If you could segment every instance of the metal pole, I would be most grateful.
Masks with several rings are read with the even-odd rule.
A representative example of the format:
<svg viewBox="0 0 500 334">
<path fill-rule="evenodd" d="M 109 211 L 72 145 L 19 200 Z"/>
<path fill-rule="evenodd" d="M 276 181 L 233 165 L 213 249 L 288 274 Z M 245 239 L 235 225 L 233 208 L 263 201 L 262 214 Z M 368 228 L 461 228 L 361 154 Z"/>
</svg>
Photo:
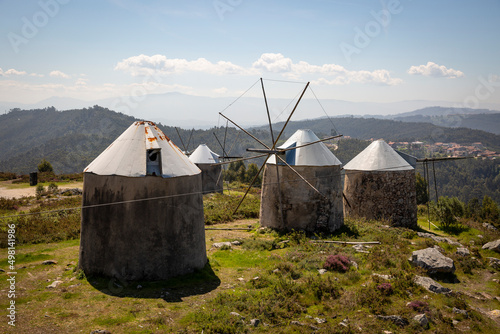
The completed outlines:
<svg viewBox="0 0 500 334">
<path fill-rule="evenodd" d="M 442 220 L 442 212 L 439 204 L 439 200 L 437 188 L 437 184 L 436 177 L 434 161 L 432 161 L 432 165 L 434 181 L 435 192 L 436 200 L 436 204 Z"/>
<path fill-rule="evenodd" d="M 292 116 L 301 100 L 310 83 L 308 81 L 298 100 L 288 118 L 281 130 L 279 134 L 276 139 L 276 141 L 273 145 L 273 150 L 275 147 L 275 146 L 279 140 L 285 129 Z"/>
<path fill-rule="evenodd" d="M 428 181 L 427 184 L 427 188 L 428 200 L 427 204 L 428 214 L 429 230 L 431 229 L 430 222 L 430 203 L 429 205 L 430 199 L 430 176 L 428 168 L 428 162 L 426 161 L 424 165 L 424 167 L 426 171 Z"/>
<path fill-rule="evenodd" d="M 253 138 L 255 140 L 262 145 L 268 149 L 270 149 L 269 146 L 268 146 L 261 141 L 257 138 L 244 129 L 227 117 L 221 113 L 219 113 L 219 114 L 233 124 L 246 134 Z"/>
<path fill-rule="evenodd" d="M 186 146 L 185 146 L 181 136 L 180 135 L 179 131 L 177 127 L 175 127 L 177 133 L 183 147 L 186 154 L 187 154 L 187 151 Z"/>
</svg>

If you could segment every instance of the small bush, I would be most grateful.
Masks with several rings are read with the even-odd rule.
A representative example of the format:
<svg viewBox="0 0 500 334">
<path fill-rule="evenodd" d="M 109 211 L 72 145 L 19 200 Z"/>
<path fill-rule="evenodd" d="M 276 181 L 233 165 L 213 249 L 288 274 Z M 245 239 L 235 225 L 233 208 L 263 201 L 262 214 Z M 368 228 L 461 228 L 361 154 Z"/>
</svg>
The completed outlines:
<svg viewBox="0 0 500 334">
<path fill-rule="evenodd" d="M 84 272 L 82 269 L 78 269 L 75 274 L 75 277 L 79 280 L 83 280 L 87 277 L 86 276 Z"/>
<path fill-rule="evenodd" d="M 58 188 L 58 186 L 54 183 L 53 182 L 49 184 L 48 188 L 48 192 L 53 194 L 53 193 L 57 192 Z"/>
<path fill-rule="evenodd" d="M 382 283 L 378 285 L 377 284 L 376 289 L 379 291 L 384 295 L 390 295 L 393 293 L 393 289 L 391 283 Z"/>
<path fill-rule="evenodd" d="M 258 251 L 267 250 L 269 251 L 275 249 L 276 246 L 275 241 L 268 240 L 264 239 L 244 239 L 241 247 L 247 250 L 260 250 Z"/>
<path fill-rule="evenodd" d="M 39 198 L 45 194 L 45 189 L 43 185 L 42 184 L 38 184 L 36 188 L 36 197 Z"/>
<path fill-rule="evenodd" d="M 473 273 L 473 269 L 484 269 L 485 267 L 484 263 L 483 263 L 479 260 L 476 258 L 471 257 L 473 256 L 457 256 L 456 258 L 458 265 L 457 267 L 462 270 L 464 274 L 472 275 Z"/>
<path fill-rule="evenodd" d="M 15 173 L 5 172 L 0 172 L 0 181 L 12 180 L 17 178 L 17 175 Z"/>
<path fill-rule="evenodd" d="M 318 276 L 313 277 L 309 277 L 306 281 L 307 289 L 313 296 L 317 301 L 320 301 L 330 299 L 337 299 L 340 295 L 340 291 L 339 284 L 330 276 Z"/>
<path fill-rule="evenodd" d="M 422 312 L 430 310 L 428 308 L 429 304 L 427 302 L 418 300 L 414 300 L 416 301 L 410 301 L 412 302 L 408 303 L 407 307 L 411 308 L 413 311 Z"/>
<path fill-rule="evenodd" d="M 282 273 L 285 276 L 290 276 L 291 279 L 295 280 L 301 277 L 301 273 L 293 263 L 289 262 L 281 262 L 277 264 L 277 268 L 281 274 Z"/>
<path fill-rule="evenodd" d="M 403 238 L 408 239 L 412 239 L 416 237 L 417 235 L 418 234 L 414 231 L 410 230 L 408 230 L 404 231 L 401 235 Z"/>
<path fill-rule="evenodd" d="M 0 211 L 5 210 L 5 211 L 12 210 L 17 210 L 18 206 L 18 200 L 8 198 L 0 197 Z"/>
<path fill-rule="evenodd" d="M 42 173 L 45 172 L 53 172 L 53 168 L 51 164 L 47 160 L 43 159 L 42 160 L 38 166 L 38 171 Z"/>
<path fill-rule="evenodd" d="M 323 266 L 324 269 L 334 271 L 340 272 L 344 272 L 348 271 L 349 267 L 350 267 L 351 263 L 347 256 L 341 254 L 338 254 L 334 255 L 330 255 L 326 260 Z"/>
</svg>

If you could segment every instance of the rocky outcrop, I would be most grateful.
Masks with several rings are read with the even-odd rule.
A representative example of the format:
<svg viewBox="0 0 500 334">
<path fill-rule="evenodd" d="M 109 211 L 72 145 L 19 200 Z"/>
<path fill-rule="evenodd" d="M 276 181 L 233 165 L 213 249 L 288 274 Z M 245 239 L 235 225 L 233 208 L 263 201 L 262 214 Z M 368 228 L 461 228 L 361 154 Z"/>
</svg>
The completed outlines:
<svg viewBox="0 0 500 334">
<path fill-rule="evenodd" d="M 421 267 L 425 269 L 430 273 L 454 273 L 455 269 L 454 263 L 452 259 L 445 256 L 440 253 L 437 249 L 433 248 L 428 248 L 412 252 L 412 256 L 409 260 L 413 265 Z"/>
<path fill-rule="evenodd" d="M 430 291 L 435 293 L 446 294 L 451 292 L 451 289 L 443 287 L 443 286 L 436 282 L 432 279 L 428 277 L 416 276 L 415 277 L 414 282 L 419 285 Z"/>
<path fill-rule="evenodd" d="M 487 243 L 482 246 L 482 249 L 487 249 L 492 250 L 496 252 L 500 253 L 500 239 L 498 239 L 498 240 L 490 242 Z"/>
<path fill-rule="evenodd" d="M 440 237 L 430 233 L 422 232 L 417 232 L 417 235 L 420 237 L 430 238 L 436 242 L 442 242 L 450 244 L 456 246 L 463 247 L 463 245 L 449 238 L 444 237 Z"/>
</svg>

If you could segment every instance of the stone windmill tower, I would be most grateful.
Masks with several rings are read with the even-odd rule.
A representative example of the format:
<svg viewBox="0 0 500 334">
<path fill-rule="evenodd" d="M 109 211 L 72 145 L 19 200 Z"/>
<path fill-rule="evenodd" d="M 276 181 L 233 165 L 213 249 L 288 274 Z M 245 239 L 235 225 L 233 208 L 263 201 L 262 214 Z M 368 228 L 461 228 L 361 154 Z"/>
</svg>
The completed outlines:
<svg viewBox="0 0 500 334">
<path fill-rule="evenodd" d="M 353 216 L 364 217 L 368 219 L 386 219 L 394 226 L 417 227 L 416 181 L 414 168 L 383 140 L 376 140 L 344 166 L 345 172 L 344 193 L 345 197 L 344 208 L 346 216 Z"/>
<path fill-rule="evenodd" d="M 310 130 L 298 130 L 282 145 L 277 148 L 283 152 L 279 155 L 288 165 L 292 166 L 295 172 L 286 165 L 279 160 L 276 167 L 276 156 L 270 157 L 264 169 L 260 213 L 260 221 L 262 226 L 285 230 L 302 230 L 312 232 L 324 231 L 332 232 L 343 226 L 343 205 L 341 175 L 341 163 L 319 138 Z M 298 172 L 302 178 L 295 173 Z M 314 142 L 315 144 L 307 145 Z"/>
<path fill-rule="evenodd" d="M 204 267 L 207 262 L 205 240 L 201 177 L 200 171 L 162 131 L 152 122 L 139 121 L 134 123 L 91 163 L 84 171 L 83 201 L 79 266 L 88 275 L 99 275 L 128 280 L 161 280 L 191 272 Z"/>
</svg>

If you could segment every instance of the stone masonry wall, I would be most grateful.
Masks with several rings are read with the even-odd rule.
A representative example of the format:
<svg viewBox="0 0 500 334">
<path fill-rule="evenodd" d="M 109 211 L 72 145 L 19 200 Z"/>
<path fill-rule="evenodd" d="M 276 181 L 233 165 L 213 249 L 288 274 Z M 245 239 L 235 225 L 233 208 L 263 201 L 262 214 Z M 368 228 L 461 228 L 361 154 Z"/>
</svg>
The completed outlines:
<svg viewBox="0 0 500 334">
<path fill-rule="evenodd" d="M 344 194 L 346 198 L 344 201 L 344 211 L 346 216 L 363 217 L 370 219 L 384 219 L 389 220 L 392 226 L 417 227 L 417 214 L 415 174 L 414 170 L 402 171 L 373 172 L 355 171 L 346 170 L 344 186 Z"/>
</svg>

